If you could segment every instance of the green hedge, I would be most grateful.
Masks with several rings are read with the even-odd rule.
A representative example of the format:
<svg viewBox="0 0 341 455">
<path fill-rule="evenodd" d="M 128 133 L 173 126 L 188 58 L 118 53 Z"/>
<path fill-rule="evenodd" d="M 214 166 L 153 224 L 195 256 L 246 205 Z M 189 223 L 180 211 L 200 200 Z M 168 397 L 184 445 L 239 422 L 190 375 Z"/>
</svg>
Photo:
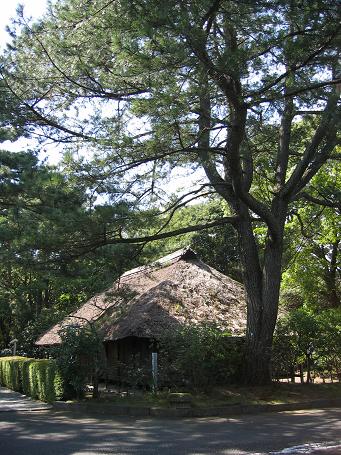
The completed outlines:
<svg viewBox="0 0 341 455">
<path fill-rule="evenodd" d="M 46 402 L 50 402 L 60 400 L 64 394 L 63 380 L 58 371 L 54 360 L 48 359 L 37 359 L 22 357 L 4 357 L 0 359 L 0 384 L 11 389 L 28 395 L 35 399 L 39 399 Z"/>
</svg>

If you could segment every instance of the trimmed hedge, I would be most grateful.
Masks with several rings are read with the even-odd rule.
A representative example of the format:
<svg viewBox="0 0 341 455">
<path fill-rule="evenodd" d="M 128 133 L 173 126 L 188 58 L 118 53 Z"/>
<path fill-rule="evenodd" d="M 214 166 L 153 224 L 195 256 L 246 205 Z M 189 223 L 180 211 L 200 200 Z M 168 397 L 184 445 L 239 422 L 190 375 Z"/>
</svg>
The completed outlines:
<svg viewBox="0 0 341 455">
<path fill-rule="evenodd" d="M 37 359 L 22 357 L 4 357 L 0 359 L 0 384 L 11 389 L 25 394 L 37 399 L 47 402 L 51 402 L 62 399 L 64 393 L 64 386 L 62 378 L 57 369 L 55 361 L 50 359 Z"/>
</svg>

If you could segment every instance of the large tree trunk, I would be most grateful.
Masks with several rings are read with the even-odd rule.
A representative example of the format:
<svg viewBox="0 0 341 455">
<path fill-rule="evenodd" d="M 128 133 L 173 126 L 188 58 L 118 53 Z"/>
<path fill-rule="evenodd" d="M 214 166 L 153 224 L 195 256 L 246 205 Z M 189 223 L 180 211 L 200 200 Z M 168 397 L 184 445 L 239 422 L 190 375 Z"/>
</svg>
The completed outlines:
<svg viewBox="0 0 341 455">
<path fill-rule="evenodd" d="M 274 245 L 271 249 L 267 250 L 264 259 L 265 263 L 262 275 L 262 289 L 260 295 L 257 288 L 244 281 L 245 285 L 248 317 L 247 315 L 247 322 L 244 382 L 255 385 L 261 385 L 270 383 L 272 379 L 271 368 L 271 359 L 273 335 L 278 312 L 279 292 L 281 277 L 281 268 L 280 263 L 282 252 L 280 246 Z"/>
<path fill-rule="evenodd" d="M 338 256 L 340 240 L 338 238 L 332 245 L 330 256 L 330 264 L 327 268 L 324 276 L 326 284 L 327 290 L 327 300 L 329 308 L 336 308 L 340 306 L 340 299 L 338 294 L 337 283 L 338 263 L 337 256 Z"/>
<path fill-rule="evenodd" d="M 247 324 L 243 381 L 245 384 L 256 385 L 265 385 L 271 383 L 272 379 L 271 368 L 271 361 L 273 334 L 277 318 L 281 277 L 282 245 L 282 234 L 277 240 L 268 237 L 263 259 L 263 268 L 260 264 L 258 247 L 253 232 L 250 220 L 246 220 L 240 222 L 238 227 L 241 258 L 243 268 L 247 307 Z M 284 226 L 283 215 L 278 221 L 281 226 L 281 234 Z"/>
</svg>

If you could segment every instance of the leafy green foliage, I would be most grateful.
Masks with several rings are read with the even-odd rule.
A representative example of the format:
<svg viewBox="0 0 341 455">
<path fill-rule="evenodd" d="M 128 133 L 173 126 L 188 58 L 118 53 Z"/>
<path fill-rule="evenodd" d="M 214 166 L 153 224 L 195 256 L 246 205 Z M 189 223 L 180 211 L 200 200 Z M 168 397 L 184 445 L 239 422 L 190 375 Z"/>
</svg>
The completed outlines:
<svg viewBox="0 0 341 455">
<path fill-rule="evenodd" d="M 190 246 L 204 262 L 238 281 L 242 280 L 241 275 L 238 244 L 238 240 L 235 230 L 229 225 L 208 229 L 198 232 L 193 232 L 164 240 L 157 241 L 148 243 L 141 252 L 138 259 L 145 263 L 155 260 L 162 256 L 184 247 Z M 220 199 L 212 198 L 211 200 L 182 208 L 176 211 L 167 225 L 166 230 L 172 231 L 190 225 L 204 224 L 223 216 L 227 216 L 226 209 Z M 151 224 L 150 232 L 157 227 Z M 168 215 L 165 215 L 165 224 L 168 219 Z M 159 223 L 156 219 L 155 223 Z"/>
<path fill-rule="evenodd" d="M 92 378 L 98 379 L 99 368 L 103 371 L 105 365 L 104 358 L 104 348 L 99 334 L 94 327 L 68 327 L 60 333 L 62 344 L 54 349 L 54 355 L 58 369 L 65 383 L 69 387 L 66 391 L 66 399 L 75 396 L 80 399 L 84 394 L 86 383 Z"/>
<path fill-rule="evenodd" d="M 134 354 L 126 362 L 122 362 L 118 361 L 115 365 L 119 370 L 120 374 L 120 384 L 128 387 L 134 389 L 142 388 L 146 389 L 148 386 L 152 386 L 152 374 L 150 364 L 146 363 L 146 359 L 141 359 L 141 354 Z"/>
<path fill-rule="evenodd" d="M 223 332 L 212 324 L 190 325 L 188 326 L 167 332 L 159 341 L 160 382 L 173 388 L 180 389 L 209 390 L 212 386 L 220 384 L 225 384 L 234 380 L 241 366 L 242 352 L 241 340 L 230 338 L 229 334 Z"/>
<path fill-rule="evenodd" d="M 273 358 L 273 368 L 275 377 L 281 377 L 281 373 L 285 376 L 295 370 L 299 364 L 306 365 L 308 355 L 312 355 L 314 371 L 318 374 L 324 374 L 328 372 L 331 375 L 339 375 L 341 366 L 341 313 L 339 309 L 326 310 L 317 314 L 303 308 L 291 311 L 286 317 L 279 320 L 277 326 L 274 339 Z"/>
<path fill-rule="evenodd" d="M 335 374 L 340 381 L 341 375 L 341 309 L 331 309 L 323 312 L 317 316 L 317 319 L 320 332 L 319 342 L 316 350 L 315 363 L 317 371 L 324 374 L 329 373 L 330 377 Z"/>
<path fill-rule="evenodd" d="M 91 210 L 87 207 L 87 196 L 83 186 L 68 175 L 40 162 L 35 154 L 30 152 L 14 153 L 0 151 L 0 158 L 0 312 L 0 347 L 7 347 L 11 337 L 19 338 L 19 348 L 30 355 L 39 356 L 44 353 L 33 346 L 38 336 L 73 310 L 95 293 L 109 286 L 129 265 L 134 258 L 134 248 L 127 246 L 104 246 L 99 252 L 90 252 L 84 257 L 82 251 L 74 248 L 75 243 L 86 244 L 82 239 L 103 232 L 107 223 L 117 215 L 114 208 L 103 205 Z"/>
<path fill-rule="evenodd" d="M 340 306 L 341 285 L 340 264 L 340 234 L 341 230 L 340 215 L 340 208 L 320 205 L 308 204 L 302 200 L 298 200 L 292 210 L 291 215 L 286 227 L 285 240 L 286 245 L 285 249 L 284 268 L 282 288 L 282 300 L 289 306 L 298 301 L 298 305 L 303 304 L 317 311 L 327 308 L 336 308 Z M 323 172 L 313 179 L 312 186 L 315 192 L 314 196 L 323 202 L 333 204 L 333 198 L 337 197 L 341 183 L 341 165 L 337 162 L 328 164 Z"/>
</svg>

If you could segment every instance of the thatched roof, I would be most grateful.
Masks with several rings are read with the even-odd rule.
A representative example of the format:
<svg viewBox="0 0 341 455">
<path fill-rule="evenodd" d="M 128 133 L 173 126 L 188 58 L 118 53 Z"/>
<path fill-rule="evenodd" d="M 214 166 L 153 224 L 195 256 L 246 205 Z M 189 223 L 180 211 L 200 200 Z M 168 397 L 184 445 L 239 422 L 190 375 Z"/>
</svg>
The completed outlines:
<svg viewBox="0 0 341 455">
<path fill-rule="evenodd" d="M 59 344 L 61 340 L 59 334 L 60 330 L 68 326 L 83 326 L 88 323 L 97 322 L 103 334 L 104 341 L 116 340 L 130 336 L 157 338 L 167 329 L 180 324 L 194 324 L 206 322 L 214 322 L 234 335 L 240 335 L 244 333 L 246 322 L 246 309 L 243 290 L 241 284 L 226 276 L 202 262 L 193 251 L 187 248 L 175 252 L 147 266 L 137 268 L 124 273 L 109 290 L 95 296 L 87 302 L 77 311 L 52 328 L 38 339 L 36 344 L 43 346 Z"/>
</svg>

